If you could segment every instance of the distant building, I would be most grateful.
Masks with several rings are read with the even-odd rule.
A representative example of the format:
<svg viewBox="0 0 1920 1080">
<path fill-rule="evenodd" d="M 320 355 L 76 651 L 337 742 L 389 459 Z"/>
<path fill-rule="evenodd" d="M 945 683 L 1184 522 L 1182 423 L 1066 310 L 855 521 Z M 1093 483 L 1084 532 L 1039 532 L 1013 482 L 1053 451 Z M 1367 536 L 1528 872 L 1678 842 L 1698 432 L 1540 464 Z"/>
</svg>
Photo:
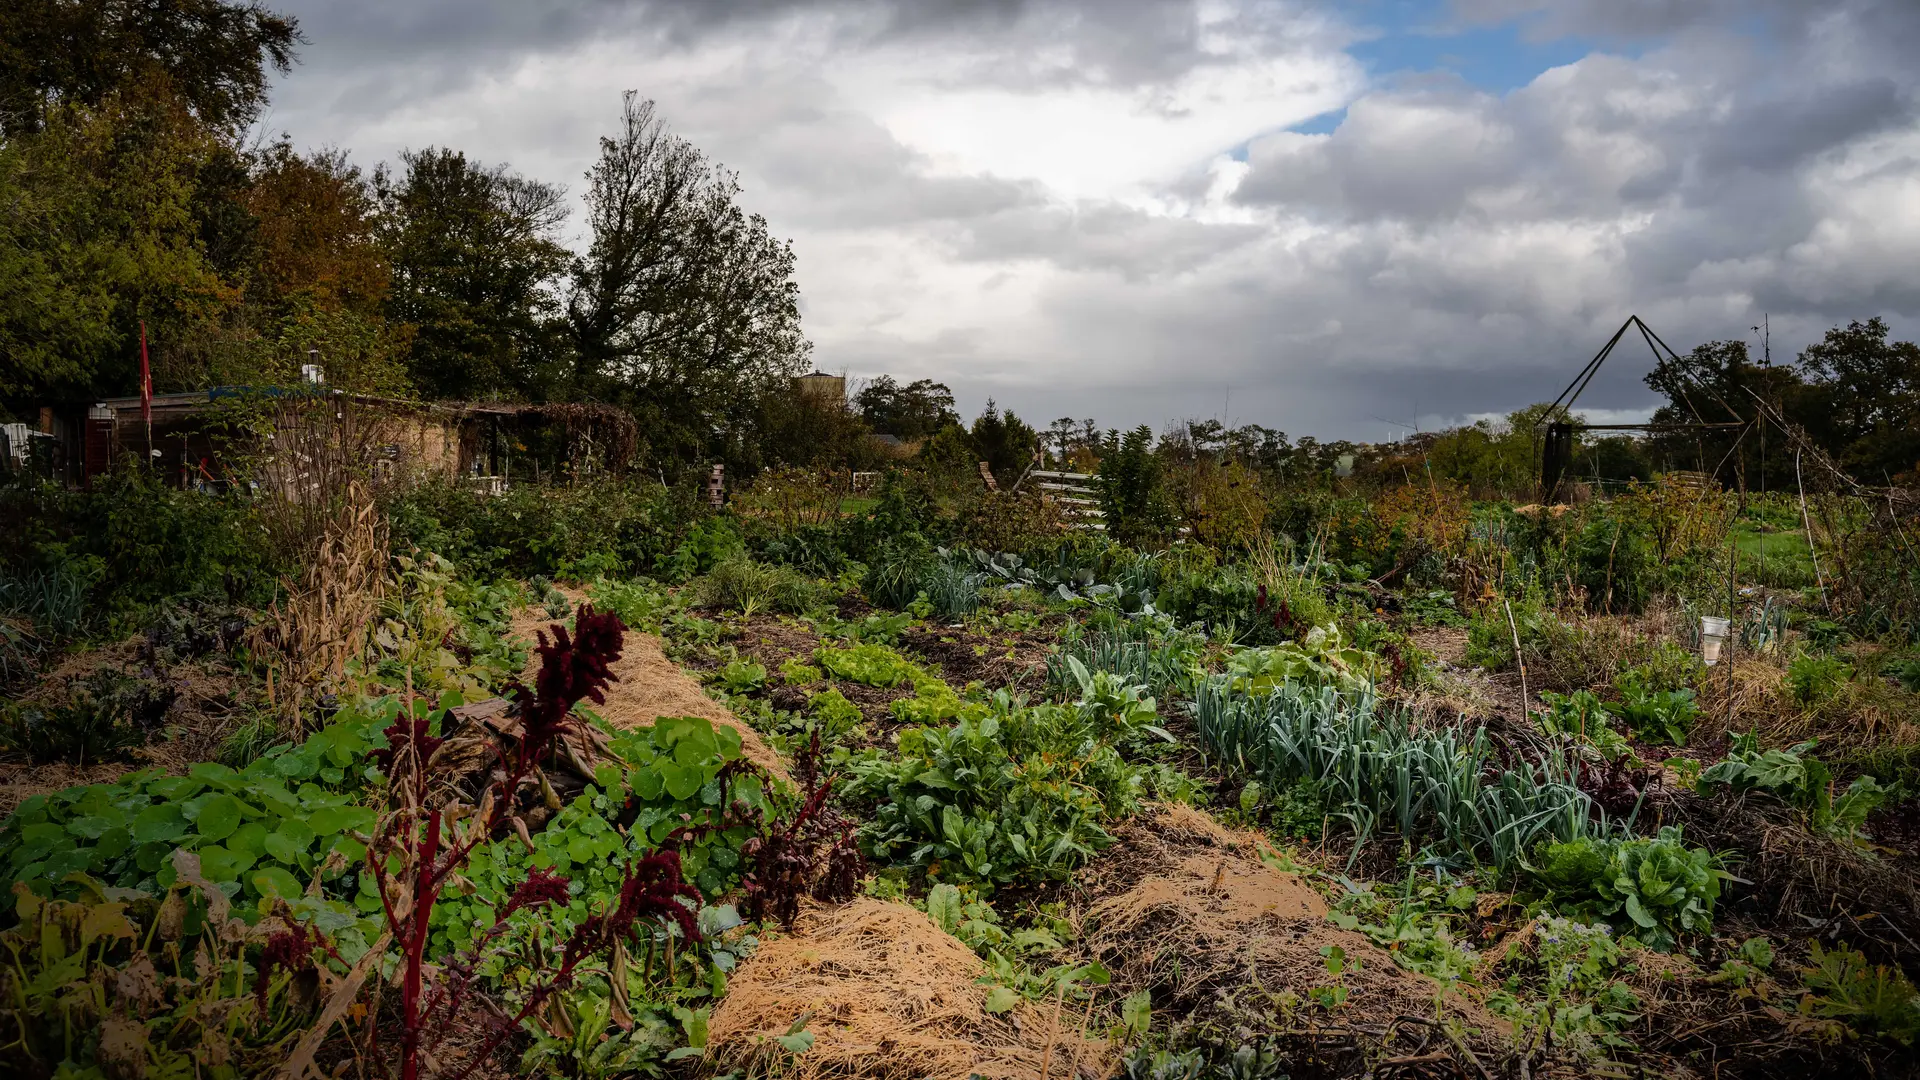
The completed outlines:
<svg viewBox="0 0 1920 1080">
<path fill-rule="evenodd" d="M 844 406 L 846 402 L 846 378 L 842 375 L 833 375 L 816 371 L 809 374 L 795 377 L 793 381 L 794 390 L 799 396 L 824 403 Z"/>
<path fill-rule="evenodd" d="M 623 409 L 597 404 L 428 403 L 340 392 L 311 379 L 294 387 L 230 387 L 152 395 L 150 425 L 143 417 L 139 397 L 111 398 L 88 405 L 42 407 L 37 431 L 21 431 L 26 425 L 6 425 L 1 467 L 26 468 L 68 486 L 84 486 L 123 456 L 150 460 L 156 472 L 172 486 L 223 488 L 234 479 L 228 458 L 297 447 L 317 433 L 331 444 L 364 458 L 377 479 L 429 475 L 472 478 L 491 491 L 501 489 L 510 478 L 541 479 L 563 470 L 570 476 L 624 468 L 634 452 L 638 424 Z"/>
</svg>

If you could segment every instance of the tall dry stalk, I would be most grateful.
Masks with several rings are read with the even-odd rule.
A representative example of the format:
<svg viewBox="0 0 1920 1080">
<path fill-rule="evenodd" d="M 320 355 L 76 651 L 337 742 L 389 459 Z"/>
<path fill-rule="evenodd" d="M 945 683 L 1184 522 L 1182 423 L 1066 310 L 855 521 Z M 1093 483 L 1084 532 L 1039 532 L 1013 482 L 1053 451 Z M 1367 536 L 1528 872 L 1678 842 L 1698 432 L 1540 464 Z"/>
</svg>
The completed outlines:
<svg viewBox="0 0 1920 1080">
<path fill-rule="evenodd" d="M 292 571 L 282 579 L 282 598 L 269 608 L 251 636 L 253 653 L 266 667 L 271 705 L 288 735 L 298 735 L 306 720 L 309 704 L 320 696 L 346 689 L 348 662 L 363 653 L 368 630 L 387 585 L 389 556 L 386 525 L 373 500 L 370 470 L 378 425 L 357 414 L 353 403 L 338 394 L 277 398 L 259 413 L 253 426 L 260 443 L 250 471 L 257 495 L 256 514 L 282 566 Z"/>
<path fill-rule="evenodd" d="M 359 499 L 344 503 L 324 530 L 298 581 L 283 580 L 284 596 L 269 608 L 252 634 L 252 654 L 266 665 L 270 699 L 284 731 L 296 737 L 305 723 L 309 703 L 326 694 L 346 689 L 349 661 L 361 655 L 382 593 L 387 585 L 388 549 L 385 521 L 363 488 Z"/>
</svg>

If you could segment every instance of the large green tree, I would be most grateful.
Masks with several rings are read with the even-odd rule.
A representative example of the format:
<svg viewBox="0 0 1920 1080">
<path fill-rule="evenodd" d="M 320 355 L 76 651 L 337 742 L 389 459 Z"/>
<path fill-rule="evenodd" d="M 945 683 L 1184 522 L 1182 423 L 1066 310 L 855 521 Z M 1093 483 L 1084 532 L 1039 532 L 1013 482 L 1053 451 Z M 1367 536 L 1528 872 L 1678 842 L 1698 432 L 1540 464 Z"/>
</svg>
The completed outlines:
<svg viewBox="0 0 1920 1080">
<path fill-rule="evenodd" d="M 738 206 L 739 185 L 732 173 L 710 163 L 694 145 L 671 133 L 650 102 L 627 94 L 618 133 L 602 139 L 600 159 L 588 173 L 589 250 L 574 265 L 567 291 L 565 316 L 571 367 L 559 393 L 623 403 L 638 415 L 651 455 L 673 461 L 695 461 L 747 440 L 764 393 L 789 393 L 789 378 L 806 371 L 810 347 L 801 330 L 794 256 L 790 245 L 773 237 L 764 219 Z"/>
<path fill-rule="evenodd" d="M 156 340 L 176 341 L 201 330 L 233 296 L 233 290 L 211 267 L 197 238 L 196 181 L 201 164 L 219 155 L 222 145 L 160 84 L 144 84 L 109 96 L 98 105 L 62 104 L 48 113 L 39 132 L 0 140 L 0 270 L 0 398 L 23 405 L 44 397 L 79 398 L 134 391 L 138 359 L 132 343 L 143 318 Z"/>
<path fill-rule="evenodd" d="M 452 149 L 433 148 L 402 154 L 403 173 L 377 175 L 381 234 L 392 277 L 387 303 L 388 316 L 412 329 L 406 364 L 413 383 L 425 397 L 481 399 L 551 393 L 554 374 L 541 368 L 551 356 L 552 321 L 557 309 L 554 287 L 572 258 L 554 237 L 567 213 L 561 188 L 515 175 L 502 166 L 485 166 Z"/>
<path fill-rule="evenodd" d="M 904 386 L 887 374 L 877 377 L 855 395 L 854 403 L 867 424 L 875 431 L 909 441 L 925 438 L 944 427 L 959 422 L 952 391 L 944 384 L 922 378 Z"/>
<path fill-rule="evenodd" d="M 300 38 L 296 20 L 252 3 L 233 3 L 222 0 L 9 0 L 0 6 L 0 131 L 10 136 L 39 130 L 58 107 L 74 104 L 95 107 L 129 88 L 163 76 L 189 111 L 204 124 L 226 131 L 239 131 L 258 116 L 266 101 L 269 71 L 288 71 Z"/>
<path fill-rule="evenodd" d="M 1823 339 L 1801 352 L 1799 366 L 1811 387 L 1801 416 L 1796 418 L 1839 459 L 1842 465 L 1863 481 L 1878 483 L 1896 475 L 1920 472 L 1920 347 L 1911 342 L 1892 342 L 1888 325 L 1878 317 L 1828 330 Z"/>
</svg>

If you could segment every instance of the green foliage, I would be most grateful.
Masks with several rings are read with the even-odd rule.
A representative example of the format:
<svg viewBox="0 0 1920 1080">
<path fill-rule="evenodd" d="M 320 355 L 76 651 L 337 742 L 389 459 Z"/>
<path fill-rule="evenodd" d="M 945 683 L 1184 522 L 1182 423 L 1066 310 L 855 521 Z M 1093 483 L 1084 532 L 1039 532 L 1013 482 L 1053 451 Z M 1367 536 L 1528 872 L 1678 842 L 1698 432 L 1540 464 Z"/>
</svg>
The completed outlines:
<svg viewBox="0 0 1920 1080">
<path fill-rule="evenodd" d="M 267 963 L 264 932 L 229 914 L 228 898 L 217 889 L 180 883 L 158 896 L 128 893 L 75 874 L 73 900 L 47 900 L 18 884 L 13 891 L 13 927 L 0 934 L 0 961 L 6 971 L 4 1008 L 11 1027 L 5 1058 L 10 1075 L 72 1077 L 133 1076 L 262 1075 L 282 1063 L 321 1009 L 314 964 L 358 960 L 367 944 L 344 929 L 341 916 L 297 895 L 283 917 L 318 928 L 322 942 L 289 949 L 288 966 Z"/>
<path fill-rule="evenodd" d="M 826 598 L 818 586 L 790 568 L 755 562 L 743 554 L 727 558 L 694 585 L 694 589 L 702 605 L 724 611 L 736 611 L 749 618 L 766 611 L 778 611 L 793 615 L 802 615 L 825 602 Z"/>
<path fill-rule="evenodd" d="M 1857 1029 L 1910 1047 L 1920 1032 L 1920 993 L 1898 968 L 1869 964 L 1863 954 L 1842 944 L 1830 951 L 1816 941 L 1810 943 L 1810 964 L 1799 972 L 1808 991 L 1799 1005 L 1802 1014 L 1840 1020 Z"/>
<path fill-rule="evenodd" d="M 82 765 L 125 758 L 127 752 L 143 744 L 157 728 L 178 693 L 170 685 L 128 676 L 103 666 L 84 678 L 69 678 L 51 701 L 28 705 L 0 702 L 0 748 L 18 753 L 35 763 L 61 761 Z"/>
<path fill-rule="evenodd" d="M 920 669 L 895 650 L 885 645 L 866 643 L 846 648 L 822 647 L 815 654 L 822 668 L 836 678 L 882 688 L 891 688 L 914 680 L 921 675 Z"/>
<path fill-rule="evenodd" d="M 879 546 L 869 562 L 862 584 L 863 591 L 873 603 L 887 608 L 902 609 L 912 602 L 920 591 L 921 583 L 938 562 L 932 546 L 916 532 L 904 537 L 888 540 Z"/>
<path fill-rule="evenodd" d="M 1592 610 L 1619 613 L 1637 613 L 1644 610 L 1650 598 L 1660 570 L 1654 547 L 1643 535 L 1641 529 L 1632 523 L 1611 519 L 1609 515 L 1590 519 L 1572 541 L 1570 553 L 1575 583 L 1586 591 L 1589 605 Z"/>
<path fill-rule="evenodd" d="M 1729 984 L 1742 989 L 1751 987 L 1759 981 L 1772 966 L 1775 956 L 1775 951 L 1771 941 L 1762 935 L 1744 940 L 1720 965 L 1715 974 L 1709 977 L 1708 981 Z"/>
<path fill-rule="evenodd" d="M 1620 694 L 1619 714 L 1636 736 L 1650 740 L 1663 738 L 1674 745 L 1685 745 L 1688 735 L 1701 714 L 1695 692 L 1689 688 L 1653 690 L 1645 670 L 1636 668 L 1625 670 L 1615 682 L 1615 689 Z"/>
<path fill-rule="evenodd" d="M 897 756 L 870 750 L 854 760 L 848 799 L 873 808 L 862 831 L 863 843 L 875 861 L 918 868 L 936 881 L 975 882 L 982 886 L 1064 879 L 1083 861 L 1112 841 L 1103 823 L 1135 809 L 1141 785 L 1140 771 L 1123 760 L 1118 748 L 1154 720 L 1152 700 L 1103 673 L 1088 675 L 1089 689 L 1076 704 L 1026 706 L 1002 691 L 982 700 L 965 700 L 926 686 L 919 697 L 925 724 L 900 732 Z"/>
<path fill-rule="evenodd" d="M 6 538 L 0 541 L 0 561 L 22 568 L 10 577 L 15 609 L 44 618 L 47 630 L 57 636 L 86 629 L 95 618 L 123 627 L 138 622 L 146 608 L 172 597 L 215 597 L 263 605 L 271 597 L 278 571 L 250 504 L 239 494 L 219 495 L 168 488 L 149 470 L 130 468 L 94 478 L 92 490 L 68 491 L 48 486 L 25 488 L 0 485 L 0 517 L 10 523 Z M 81 616 L 77 607 L 82 590 L 91 612 Z"/>
<path fill-rule="evenodd" d="M 1448 887 L 1438 883 L 1418 882 L 1410 872 L 1404 887 L 1396 897 L 1364 887 L 1343 897 L 1328 918 L 1344 929 L 1357 930 L 1388 950 L 1398 966 L 1424 974 L 1448 985 L 1473 980 L 1479 959 L 1471 945 L 1454 939 L 1453 924 L 1471 912 L 1477 893 L 1465 884 Z"/>
<path fill-rule="evenodd" d="M 1287 1080 L 1289 1056 L 1281 1050 L 1252 1043 L 1233 1044 L 1222 1040 L 1206 1040 L 1182 1050 L 1136 1048 L 1121 1063 L 1120 1075 L 1126 1080 Z"/>
<path fill-rule="evenodd" d="M 780 670 L 782 681 L 789 686 L 804 686 L 820 681 L 823 676 L 820 668 L 805 663 L 795 658 L 790 658 L 782 663 Z"/>
<path fill-rule="evenodd" d="M 1323 813 L 1352 827 L 1363 840 L 1391 828 L 1407 839 L 1429 839 L 1440 849 L 1507 867 L 1516 866 L 1527 849 L 1542 839 L 1568 840 L 1604 831 L 1604 818 L 1573 781 L 1568 763 L 1557 753 L 1501 771 L 1486 730 L 1427 729 L 1402 710 L 1384 709 L 1371 693 L 1344 694 L 1332 687 L 1285 681 L 1261 694 L 1234 689 L 1235 676 L 1223 673 L 1200 683 L 1195 698 L 1197 724 L 1205 753 L 1256 778 L 1269 790 L 1286 790 L 1305 782 L 1324 799 Z"/>
<path fill-rule="evenodd" d="M 678 581 L 705 572 L 741 547 L 737 531 L 725 517 L 706 514 L 689 492 L 666 488 L 653 481 L 630 476 L 583 479 L 567 485 L 515 484 L 498 496 L 475 493 L 456 481 L 432 479 L 399 488 L 382 502 L 396 551 L 412 545 L 447 557 L 469 578 L 560 576 L 591 556 L 611 556 L 629 573 L 652 571 Z"/>
<path fill-rule="evenodd" d="M 354 790 L 374 772 L 367 752 L 384 742 L 379 733 L 400 714 L 398 701 L 389 697 L 348 712 L 297 746 L 279 745 L 239 771 L 213 762 L 193 765 L 183 777 L 146 769 L 129 774 L 112 784 L 89 785 L 25 799 L 0 830 L 0 856 L 6 860 L 3 884 L 23 883 L 42 896 L 74 896 L 67 876 L 80 871 L 113 886 L 158 895 L 177 884 L 177 872 L 171 858 L 176 849 L 196 854 L 204 877 L 236 899 L 266 907 L 273 896 L 294 900 L 317 877 L 333 896 L 350 896 L 365 847 L 353 836 L 372 827 L 375 812 L 357 803 Z M 425 702 L 417 702 L 420 716 L 430 715 Z"/>
<path fill-rule="evenodd" d="M 850 733 L 862 722 L 863 716 L 859 708 L 838 690 L 830 688 L 822 692 L 811 695 L 808 700 L 808 710 L 812 720 L 826 740 L 836 740 Z"/>
<path fill-rule="evenodd" d="M 982 604 L 981 575 L 974 569 L 966 553 L 941 549 L 939 555 L 920 580 L 918 594 L 924 596 L 932 606 L 932 613 L 949 622 L 957 621 L 977 611 Z"/>
<path fill-rule="evenodd" d="M 1541 693 L 1542 701 L 1548 705 L 1547 712 L 1535 714 L 1543 731 L 1564 736 L 1594 748 L 1609 762 L 1632 753 L 1625 737 L 1611 728 L 1612 715 L 1590 691 L 1581 690 L 1569 695 L 1562 695 L 1547 691 Z"/>
<path fill-rule="evenodd" d="M 763 664 L 748 661 L 734 660 L 721 669 L 718 677 L 720 684 L 729 694 L 737 695 L 755 693 L 766 685 L 767 671 Z"/>
<path fill-rule="evenodd" d="M 1853 675 L 1852 666 L 1835 656 L 1819 654 L 1804 654 L 1796 657 L 1790 662 L 1786 676 L 1786 685 L 1793 701 L 1804 708 L 1812 708 L 1832 698 Z"/>
<path fill-rule="evenodd" d="M 1442 627 L 1463 627 L 1469 625 L 1469 621 L 1456 605 L 1453 594 L 1445 590 L 1426 590 L 1405 595 L 1402 599 L 1402 613 L 1409 622 L 1416 625 Z"/>
<path fill-rule="evenodd" d="M 1059 651 L 1047 658 L 1049 686 L 1071 692 L 1075 682 L 1069 660 L 1076 661 L 1088 670 L 1108 672 L 1146 687 L 1157 696 L 1186 695 L 1202 675 L 1205 638 L 1198 632 L 1175 629 L 1164 620 L 1146 617 L 1121 621 L 1107 629 L 1088 629 L 1089 624 L 1069 622 L 1060 640 Z"/>
<path fill-rule="evenodd" d="M 923 905 L 928 915 L 944 931 L 958 939 L 985 959 L 994 988 L 988 995 L 987 1012 L 1008 1012 L 1019 1000 L 1041 1000 L 1087 977 L 1089 970 L 1067 964 L 1036 972 L 1033 961 L 1061 950 L 1071 934 L 1071 924 L 1065 919 L 1042 917 L 1033 925 L 1017 929 L 1008 928 L 995 908 L 971 886 L 964 888 L 941 882 L 930 889 Z"/>
<path fill-rule="evenodd" d="M 587 587 L 587 599 L 592 600 L 594 611 L 612 611 L 630 629 L 659 634 L 661 621 L 673 607 L 673 598 L 658 586 L 645 578 L 601 578 Z"/>
<path fill-rule="evenodd" d="M 1103 454 L 1100 466 L 1099 497 L 1108 533 L 1115 541 L 1131 546 L 1151 547 L 1170 536 L 1177 520 L 1166 491 L 1159 460 L 1152 452 L 1153 436 L 1150 428 L 1143 425 L 1114 439 L 1114 445 Z"/>
<path fill-rule="evenodd" d="M 1530 881 L 1560 910 L 1609 919 L 1618 929 L 1654 948 L 1672 950 L 1680 933 L 1703 933 L 1710 928 L 1722 881 L 1728 877 L 1711 851 L 1686 846 L 1678 826 L 1666 826 L 1654 838 L 1585 838 L 1539 845 L 1526 869 Z"/>
<path fill-rule="evenodd" d="M 1870 776 L 1858 776 L 1838 798 L 1834 797 L 1832 771 L 1811 753 L 1818 740 L 1808 740 L 1784 749 L 1761 749 L 1756 733 L 1734 734 L 1727 757 L 1702 772 L 1698 781 L 1702 788 L 1722 783 L 1735 792 L 1765 791 L 1807 812 L 1814 827 L 1846 839 L 1857 836 L 1868 815 L 1891 797 L 1892 793 Z"/>
<path fill-rule="evenodd" d="M 1519 949 L 1511 950 L 1506 960 L 1518 960 L 1534 968 L 1542 997 L 1523 1004 L 1515 994 L 1522 988 L 1518 977 L 1509 979 L 1504 989 L 1489 996 L 1490 1008 L 1516 1022 L 1516 1038 L 1551 1040 L 1585 1058 L 1597 1058 L 1609 1048 L 1630 1045 L 1616 1033 L 1637 1019 L 1640 1001 L 1630 988 L 1614 977 L 1622 967 L 1625 950 L 1604 921 L 1590 924 L 1556 915 L 1535 924 L 1531 938 L 1532 953 L 1515 956 Z"/>
<path fill-rule="evenodd" d="M 1344 643 L 1338 626 L 1331 623 L 1312 629 L 1301 642 L 1238 650 L 1228 657 L 1226 668 L 1232 692 L 1258 696 L 1289 684 L 1311 687 L 1329 687 L 1344 691 L 1365 691 L 1384 673 L 1384 662 L 1377 656 Z"/>
<path fill-rule="evenodd" d="M 667 1055 L 679 1044 L 678 1033 L 657 1016 L 646 1015 L 641 1023 L 614 1024 L 614 1005 L 611 995 L 585 989 L 560 995 L 547 1012 L 558 1019 L 544 1023 L 530 1019 L 522 1023 L 531 1042 L 520 1058 L 520 1071 L 527 1075 L 564 1075 L 585 1080 L 609 1080 L 620 1077 L 663 1075 Z"/>
</svg>

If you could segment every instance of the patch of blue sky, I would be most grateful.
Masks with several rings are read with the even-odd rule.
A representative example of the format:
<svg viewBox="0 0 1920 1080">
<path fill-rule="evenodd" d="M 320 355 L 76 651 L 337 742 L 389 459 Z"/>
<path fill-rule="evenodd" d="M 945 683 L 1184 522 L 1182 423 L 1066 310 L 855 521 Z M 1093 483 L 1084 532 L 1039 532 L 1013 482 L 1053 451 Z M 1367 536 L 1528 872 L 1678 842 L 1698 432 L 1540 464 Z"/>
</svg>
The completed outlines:
<svg viewBox="0 0 1920 1080">
<path fill-rule="evenodd" d="M 1348 16 L 1368 34 L 1347 50 L 1365 66 L 1373 82 L 1381 83 L 1409 77 L 1445 73 L 1483 91 L 1500 95 L 1526 85 L 1546 70 L 1579 60 L 1601 46 L 1598 42 L 1567 36 L 1548 36 L 1535 33 L 1535 20 L 1523 17 L 1492 23 L 1464 22 L 1454 15 L 1447 0 L 1365 0 L 1346 9 Z M 1335 130 L 1346 115 L 1343 107 L 1291 126 L 1288 130 L 1303 134 L 1327 134 Z"/>
</svg>

